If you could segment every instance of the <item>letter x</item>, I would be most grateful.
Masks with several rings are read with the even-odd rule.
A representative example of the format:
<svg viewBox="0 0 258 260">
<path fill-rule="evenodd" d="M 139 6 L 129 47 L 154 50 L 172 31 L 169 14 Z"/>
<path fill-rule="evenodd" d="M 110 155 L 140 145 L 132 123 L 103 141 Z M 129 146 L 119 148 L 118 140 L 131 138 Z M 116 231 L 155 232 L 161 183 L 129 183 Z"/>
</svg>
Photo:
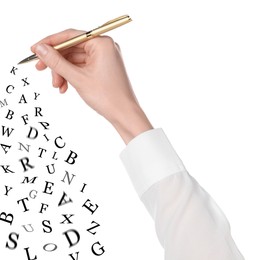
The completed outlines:
<svg viewBox="0 0 258 260">
<path fill-rule="evenodd" d="M 29 83 L 27 81 L 28 78 L 27 77 L 21 80 L 25 83 L 24 84 L 23 86 L 29 85 Z"/>
<path fill-rule="evenodd" d="M 66 214 L 62 214 L 63 217 L 65 218 L 63 222 L 60 222 L 60 224 L 65 224 L 65 222 L 69 222 L 66 224 L 73 224 L 70 220 L 71 217 L 75 215 L 73 214 L 69 214 L 71 215 Z"/>
</svg>

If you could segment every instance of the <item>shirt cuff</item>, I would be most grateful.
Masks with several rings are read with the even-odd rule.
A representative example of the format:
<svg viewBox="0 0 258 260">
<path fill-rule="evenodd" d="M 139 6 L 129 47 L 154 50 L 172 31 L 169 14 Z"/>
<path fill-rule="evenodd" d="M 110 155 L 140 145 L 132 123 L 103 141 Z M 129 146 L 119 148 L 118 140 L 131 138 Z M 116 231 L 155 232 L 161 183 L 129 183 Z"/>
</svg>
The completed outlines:
<svg viewBox="0 0 258 260">
<path fill-rule="evenodd" d="M 121 153 L 120 157 L 130 177 L 137 192 L 140 197 L 154 184 L 172 174 L 180 172 L 186 170 L 181 160 L 176 153 L 162 129 L 161 128 L 149 130 L 139 135 L 129 142 L 126 148 Z"/>
</svg>

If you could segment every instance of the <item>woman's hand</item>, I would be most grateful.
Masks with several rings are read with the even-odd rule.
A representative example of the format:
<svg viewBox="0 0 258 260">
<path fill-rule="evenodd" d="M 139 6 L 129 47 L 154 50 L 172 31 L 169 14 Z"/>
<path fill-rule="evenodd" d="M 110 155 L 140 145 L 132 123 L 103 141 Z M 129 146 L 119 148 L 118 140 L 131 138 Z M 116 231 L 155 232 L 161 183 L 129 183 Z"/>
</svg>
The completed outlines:
<svg viewBox="0 0 258 260">
<path fill-rule="evenodd" d="M 132 89 L 121 55 L 119 46 L 110 37 L 104 36 L 100 36 L 75 46 L 59 52 L 52 47 L 66 40 L 76 36 L 85 32 L 71 29 L 47 37 L 31 47 L 32 50 L 40 59 L 36 65 L 37 70 L 42 70 L 48 67 L 52 70 L 52 80 L 53 86 L 59 88 L 61 93 L 65 93 L 69 83 L 75 88 L 83 100 L 93 109 L 108 120 L 116 129 L 126 143 L 139 134 L 153 128 L 140 106 Z"/>
</svg>

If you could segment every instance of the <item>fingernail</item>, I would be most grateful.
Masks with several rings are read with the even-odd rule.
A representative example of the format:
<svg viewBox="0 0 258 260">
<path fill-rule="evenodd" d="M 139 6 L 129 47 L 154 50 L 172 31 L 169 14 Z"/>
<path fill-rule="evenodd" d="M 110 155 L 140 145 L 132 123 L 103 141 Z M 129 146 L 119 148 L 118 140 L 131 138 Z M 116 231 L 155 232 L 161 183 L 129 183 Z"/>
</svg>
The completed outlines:
<svg viewBox="0 0 258 260">
<path fill-rule="evenodd" d="M 48 51 L 48 50 L 45 44 L 39 44 L 37 45 L 35 51 L 37 55 L 38 53 L 38 55 L 43 57 L 43 56 L 47 55 Z"/>
</svg>

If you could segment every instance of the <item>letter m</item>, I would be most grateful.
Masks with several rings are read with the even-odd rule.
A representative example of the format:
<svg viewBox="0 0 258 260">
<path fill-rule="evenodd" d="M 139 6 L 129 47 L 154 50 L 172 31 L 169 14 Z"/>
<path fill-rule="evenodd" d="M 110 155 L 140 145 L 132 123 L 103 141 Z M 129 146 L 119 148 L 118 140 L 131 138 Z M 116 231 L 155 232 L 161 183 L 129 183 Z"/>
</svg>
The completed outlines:
<svg viewBox="0 0 258 260">
<path fill-rule="evenodd" d="M 22 183 L 22 184 L 29 183 L 34 184 L 34 183 L 37 178 L 37 177 L 37 176 L 30 179 L 28 178 L 30 177 L 25 177 Z"/>
<path fill-rule="evenodd" d="M 1 109 L 3 106 L 7 106 L 8 105 L 6 99 L 3 100 L 5 101 L 2 101 L 0 100 Z"/>
</svg>

